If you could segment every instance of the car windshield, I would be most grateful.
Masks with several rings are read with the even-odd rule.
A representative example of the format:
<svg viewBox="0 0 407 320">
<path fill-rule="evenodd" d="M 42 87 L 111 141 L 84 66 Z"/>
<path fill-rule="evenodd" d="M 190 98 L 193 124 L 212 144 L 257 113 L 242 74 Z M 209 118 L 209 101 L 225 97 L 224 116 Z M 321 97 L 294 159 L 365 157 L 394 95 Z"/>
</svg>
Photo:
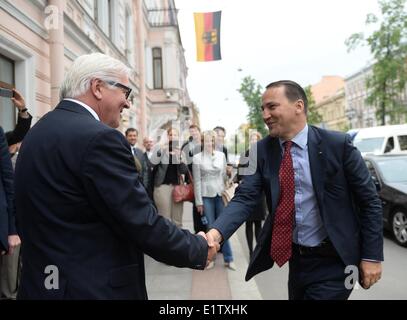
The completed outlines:
<svg viewBox="0 0 407 320">
<path fill-rule="evenodd" d="M 377 161 L 379 167 L 382 174 L 383 178 L 386 182 L 393 183 L 398 183 L 403 182 L 407 183 L 407 157 L 401 157 L 399 158 L 393 158 L 385 159 Z"/>
<path fill-rule="evenodd" d="M 363 139 L 358 140 L 356 135 L 356 138 L 354 142 L 354 144 L 359 150 L 361 152 L 371 153 L 380 152 L 382 148 L 384 137 L 371 138 Z"/>
</svg>

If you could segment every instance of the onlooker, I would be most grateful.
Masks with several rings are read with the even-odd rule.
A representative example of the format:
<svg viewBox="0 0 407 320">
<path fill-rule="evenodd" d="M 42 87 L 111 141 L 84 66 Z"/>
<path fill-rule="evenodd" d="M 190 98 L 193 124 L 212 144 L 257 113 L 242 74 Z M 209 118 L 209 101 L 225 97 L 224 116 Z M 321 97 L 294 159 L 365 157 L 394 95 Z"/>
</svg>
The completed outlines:
<svg viewBox="0 0 407 320">
<path fill-rule="evenodd" d="M 194 183 L 195 201 L 197 210 L 201 215 L 205 215 L 208 221 L 209 229 L 213 223 L 222 213 L 224 207 L 221 195 L 225 187 L 225 182 L 227 178 L 226 169 L 226 160 L 225 156 L 222 152 L 215 150 L 215 145 L 216 133 L 213 131 L 205 131 L 202 136 L 203 151 L 193 157 L 193 167 Z M 233 260 L 233 256 L 231 247 L 228 240 L 222 245 L 222 251 L 226 267 L 232 270 L 236 270 Z M 207 270 L 214 267 L 214 260 L 208 265 Z"/>
<path fill-rule="evenodd" d="M 154 171 L 154 189 L 153 193 L 154 197 L 154 201 L 157 207 L 158 213 L 166 217 L 180 227 L 182 226 L 183 212 L 183 202 L 174 202 L 173 200 L 172 193 L 174 186 L 180 184 L 180 175 L 187 175 L 188 171 L 187 165 L 181 162 L 181 152 L 179 142 L 178 140 L 179 136 L 178 130 L 174 128 L 167 129 L 168 143 L 163 146 L 154 152 L 152 156 L 152 162 L 155 166 Z"/>
<path fill-rule="evenodd" d="M 142 177 L 143 173 L 143 164 L 142 166 L 143 158 L 143 151 L 139 148 L 135 145 L 137 145 L 138 137 L 138 133 L 137 129 L 133 128 L 128 128 L 125 132 L 125 134 L 126 138 L 130 145 L 132 154 L 133 154 L 137 171 Z"/>
<path fill-rule="evenodd" d="M 153 201 L 153 191 L 154 187 L 153 174 L 153 169 L 154 167 L 150 160 L 150 159 L 152 155 L 152 150 L 154 146 L 154 140 L 150 137 L 145 137 L 143 140 L 143 145 L 145 149 L 145 151 L 143 154 L 142 166 L 143 184 L 146 189 L 149 196 L 152 201 Z"/>
<path fill-rule="evenodd" d="M 0 259 L 0 270 L 2 298 L 13 299 L 16 293 L 15 290 L 17 289 L 15 285 L 9 283 L 12 279 L 11 275 L 17 275 L 17 268 L 14 268 L 14 265 L 10 264 L 9 258 L 5 260 L 4 254 L 6 254 L 10 257 L 14 257 L 14 250 L 19 247 L 21 242 L 17 232 L 15 220 L 14 193 L 13 170 L 9 152 L 4 132 L 0 126 L 0 250 L 1 254 Z"/>
<path fill-rule="evenodd" d="M 6 136 L 7 142 L 9 146 L 21 142 L 26 134 L 29 130 L 31 125 L 32 120 L 32 116 L 28 113 L 28 109 L 26 108 L 25 101 L 23 97 L 20 92 L 13 88 L 14 95 L 11 99 L 15 106 L 19 110 L 18 113 L 17 123 L 14 130 L 6 132 Z"/>
<path fill-rule="evenodd" d="M 225 155 L 227 165 L 226 170 L 228 176 L 231 176 L 233 168 L 233 166 L 229 164 L 228 151 L 225 145 L 226 130 L 225 128 L 220 126 L 216 126 L 213 130 L 214 130 L 216 134 L 215 149 L 215 150 L 223 152 Z"/>
<path fill-rule="evenodd" d="M 201 142 L 201 132 L 200 127 L 194 124 L 189 127 L 190 138 L 183 144 L 181 150 L 185 160 L 188 165 L 188 167 L 193 177 L 193 173 L 192 166 L 193 156 L 201 152 L 202 151 Z M 194 199 L 193 204 L 193 224 L 195 233 L 202 231 L 206 231 L 206 226 L 202 223 L 200 214 L 197 209 Z"/>
<path fill-rule="evenodd" d="M 265 219 L 266 213 L 266 201 L 264 191 L 258 200 L 258 201 L 254 210 L 247 219 L 245 224 L 245 228 L 246 238 L 249 250 L 250 258 L 253 253 L 253 226 L 254 228 L 254 233 L 257 244 L 262 225 L 262 221 Z M 251 147 L 258 142 L 262 138 L 260 132 L 255 132 L 250 135 L 250 145 L 249 149 L 240 156 L 238 168 L 238 173 L 237 177 L 239 182 L 242 180 L 242 176 L 238 174 L 241 168 L 247 168 L 249 165 L 249 161 L 250 157 L 249 154 L 251 151 Z"/>
</svg>

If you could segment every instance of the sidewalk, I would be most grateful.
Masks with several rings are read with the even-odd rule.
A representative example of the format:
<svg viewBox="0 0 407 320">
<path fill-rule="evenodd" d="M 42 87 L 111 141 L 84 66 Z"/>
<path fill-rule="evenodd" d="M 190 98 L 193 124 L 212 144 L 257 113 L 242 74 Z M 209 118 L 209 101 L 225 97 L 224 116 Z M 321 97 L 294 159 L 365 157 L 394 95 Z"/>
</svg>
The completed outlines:
<svg viewBox="0 0 407 320">
<path fill-rule="evenodd" d="M 193 270 L 185 268 L 178 268 L 166 265 L 158 262 L 148 256 L 145 256 L 146 276 L 146 282 L 148 295 L 150 300 L 240 300 L 259 300 L 263 299 L 259 291 L 256 283 L 253 279 L 248 282 L 244 280 L 248 264 L 248 250 L 247 246 L 243 246 L 246 240 L 239 239 L 244 233 L 240 232 L 236 232 L 230 239 L 235 263 L 237 268 L 235 272 L 224 267 L 222 253 L 218 254 L 214 268 L 210 270 Z M 183 224 L 185 229 L 193 230 L 192 217 L 192 203 L 184 203 L 184 209 Z"/>
</svg>

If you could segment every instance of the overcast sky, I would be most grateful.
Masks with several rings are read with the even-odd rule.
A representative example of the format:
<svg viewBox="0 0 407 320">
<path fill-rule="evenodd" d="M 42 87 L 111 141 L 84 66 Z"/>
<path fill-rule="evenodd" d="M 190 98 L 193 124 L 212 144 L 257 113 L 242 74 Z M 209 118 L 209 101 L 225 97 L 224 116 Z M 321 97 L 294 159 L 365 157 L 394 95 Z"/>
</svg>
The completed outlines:
<svg viewBox="0 0 407 320">
<path fill-rule="evenodd" d="M 178 16 L 182 42 L 185 50 L 186 59 L 189 70 L 187 81 L 190 96 L 200 110 L 202 130 L 211 129 L 216 125 L 226 126 L 229 134 L 234 132 L 239 125 L 246 122 L 247 108 L 240 95 L 236 90 L 244 76 L 251 75 L 263 87 L 273 81 L 284 79 L 293 80 L 304 86 L 317 83 L 325 75 L 349 76 L 365 66 L 371 57 L 367 47 L 348 53 L 344 42 L 352 33 L 366 31 L 365 20 L 368 13 L 379 13 L 379 8 L 376 0 L 210 0 L 174 0 L 179 11 Z M 222 10 L 221 33 L 221 46 L 222 60 L 211 62 L 196 62 L 195 34 L 193 12 L 208 12 Z"/>
</svg>

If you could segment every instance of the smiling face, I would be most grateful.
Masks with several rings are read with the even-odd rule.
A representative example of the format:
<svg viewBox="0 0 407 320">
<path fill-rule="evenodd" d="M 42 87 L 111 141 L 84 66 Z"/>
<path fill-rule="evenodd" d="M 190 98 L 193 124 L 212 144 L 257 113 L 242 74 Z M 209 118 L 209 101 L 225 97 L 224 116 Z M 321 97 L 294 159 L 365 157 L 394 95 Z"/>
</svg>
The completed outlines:
<svg viewBox="0 0 407 320">
<path fill-rule="evenodd" d="M 107 125 L 113 128 L 119 127 L 120 123 L 121 112 L 125 109 L 131 108 L 129 102 L 126 98 L 126 95 L 123 89 L 113 86 L 107 85 L 105 82 L 100 88 L 101 98 L 99 102 L 98 115 L 101 121 Z M 126 75 L 119 79 L 120 83 L 126 86 L 129 86 L 129 80 Z"/>
<path fill-rule="evenodd" d="M 262 97 L 262 111 L 263 119 L 269 129 L 269 132 L 272 137 L 279 137 L 285 140 L 291 140 L 299 132 L 303 129 L 306 123 L 306 117 L 304 111 L 304 104 L 302 100 L 290 101 L 285 94 L 285 86 L 279 86 L 277 87 L 272 87 L 266 90 Z"/>
</svg>

